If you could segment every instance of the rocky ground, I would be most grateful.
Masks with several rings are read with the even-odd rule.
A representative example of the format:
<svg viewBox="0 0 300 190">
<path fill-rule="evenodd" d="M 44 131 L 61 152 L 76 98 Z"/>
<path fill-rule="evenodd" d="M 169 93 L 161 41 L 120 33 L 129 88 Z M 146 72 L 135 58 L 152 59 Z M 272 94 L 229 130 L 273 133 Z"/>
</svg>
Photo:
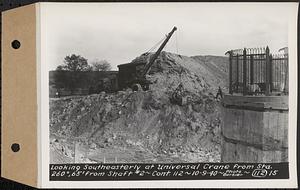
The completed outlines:
<svg viewBox="0 0 300 190">
<path fill-rule="evenodd" d="M 86 96 L 70 97 L 65 97 L 57 99 L 50 99 L 50 150 L 51 163 L 94 162 L 103 162 L 108 163 L 121 162 L 125 163 L 136 162 L 142 163 L 169 162 L 220 162 L 220 104 L 214 97 L 219 86 L 226 90 L 226 72 L 227 57 L 201 56 L 189 57 L 163 52 L 146 77 L 153 82 L 148 91 L 133 92 L 129 90 L 109 94 L 103 93 Z M 190 97 L 185 105 L 174 104 L 170 100 L 172 94 L 180 83 L 183 87 L 185 96 Z"/>
</svg>

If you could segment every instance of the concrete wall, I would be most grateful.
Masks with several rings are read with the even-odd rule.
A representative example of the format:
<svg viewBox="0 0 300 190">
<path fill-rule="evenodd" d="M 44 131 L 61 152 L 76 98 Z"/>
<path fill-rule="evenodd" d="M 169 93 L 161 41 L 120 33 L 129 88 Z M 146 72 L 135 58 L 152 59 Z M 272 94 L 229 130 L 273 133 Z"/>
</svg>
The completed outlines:
<svg viewBox="0 0 300 190">
<path fill-rule="evenodd" d="M 268 97 L 264 96 L 246 96 L 226 95 L 223 100 L 222 105 L 223 103 L 222 142 L 222 151 L 221 158 L 222 162 L 284 162 L 288 161 L 288 96 L 272 96 Z"/>
</svg>

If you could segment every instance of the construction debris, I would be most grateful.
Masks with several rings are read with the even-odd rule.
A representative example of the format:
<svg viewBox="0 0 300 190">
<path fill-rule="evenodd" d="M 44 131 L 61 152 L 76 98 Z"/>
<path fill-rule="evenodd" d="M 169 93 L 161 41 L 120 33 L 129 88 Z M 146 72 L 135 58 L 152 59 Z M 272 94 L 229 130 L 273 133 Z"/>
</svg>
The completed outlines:
<svg viewBox="0 0 300 190">
<path fill-rule="evenodd" d="M 129 89 L 115 93 L 102 93 L 93 95 L 76 97 L 67 97 L 56 99 L 50 99 L 50 136 L 52 140 L 51 147 L 51 163 L 70 163 L 70 159 L 75 161 L 75 154 L 81 154 L 86 159 L 81 159 L 81 162 L 128 162 L 209 162 L 220 162 L 220 107 L 213 94 L 219 86 L 225 86 L 220 84 L 226 81 L 226 72 L 219 68 L 218 75 L 214 75 L 213 71 L 219 67 L 212 68 L 207 66 L 197 58 L 183 56 L 162 52 L 149 72 L 146 78 L 152 82 L 148 91 L 133 91 Z M 174 98 L 183 97 L 179 104 L 172 102 Z M 64 157 L 61 151 L 61 147 L 68 152 Z M 226 64 L 226 57 L 223 62 L 219 64 Z"/>
</svg>

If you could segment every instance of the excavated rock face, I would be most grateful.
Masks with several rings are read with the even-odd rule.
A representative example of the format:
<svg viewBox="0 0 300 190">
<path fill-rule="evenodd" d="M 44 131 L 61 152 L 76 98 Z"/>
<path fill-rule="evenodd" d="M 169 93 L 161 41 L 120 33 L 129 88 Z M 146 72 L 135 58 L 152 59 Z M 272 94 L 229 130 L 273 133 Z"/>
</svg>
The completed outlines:
<svg viewBox="0 0 300 190">
<path fill-rule="evenodd" d="M 216 86 L 215 81 L 209 78 L 214 75 L 204 66 L 192 58 L 163 52 L 151 69 L 147 78 L 153 82 L 149 91 L 145 91 L 133 92 L 129 90 L 125 91 L 120 91 L 114 94 L 107 94 L 103 93 L 89 96 L 79 97 L 72 97 L 50 100 L 50 133 L 52 137 L 68 139 L 64 147 L 68 147 L 73 143 L 74 139 L 84 139 L 82 143 L 91 148 L 87 148 L 84 154 L 89 158 L 86 160 L 93 160 L 100 161 L 100 155 L 105 155 L 109 157 L 113 154 L 120 162 L 171 162 L 220 161 L 220 109 L 219 104 L 212 95 Z M 189 98 L 189 102 L 183 106 L 175 105 L 170 102 L 170 97 L 172 93 L 181 82 L 186 94 Z M 221 73 L 218 80 L 221 80 Z M 220 68 L 220 73 L 224 72 Z"/>
</svg>

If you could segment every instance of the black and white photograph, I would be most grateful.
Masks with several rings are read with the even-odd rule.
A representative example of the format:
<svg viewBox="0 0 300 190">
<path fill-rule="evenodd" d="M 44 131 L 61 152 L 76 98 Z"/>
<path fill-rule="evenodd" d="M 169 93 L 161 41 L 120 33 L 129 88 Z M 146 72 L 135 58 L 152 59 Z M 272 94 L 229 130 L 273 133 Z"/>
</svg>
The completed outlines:
<svg viewBox="0 0 300 190">
<path fill-rule="evenodd" d="M 296 64 L 289 54 L 294 48 L 291 44 L 290 10 L 294 10 L 294 4 L 266 3 L 79 3 L 45 3 L 42 8 L 43 13 L 41 30 L 43 50 L 41 55 L 48 72 L 49 122 L 49 159 L 50 169 L 66 164 L 80 164 L 84 166 L 103 164 L 155 164 L 168 170 L 174 164 L 184 164 L 178 169 L 184 169 L 183 165 L 193 168 L 189 163 L 206 163 L 200 168 L 215 169 L 227 169 L 225 163 L 235 163 L 234 169 L 252 169 L 249 175 L 263 177 L 277 176 L 276 170 L 271 170 L 271 163 L 288 165 L 290 158 L 290 130 L 296 131 L 290 128 L 289 93 L 291 64 Z M 170 176 L 164 172 L 155 174 L 155 177 Z M 229 172 L 231 177 L 236 176 Z"/>
<path fill-rule="evenodd" d="M 293 0 L 270 2 L 230 2 L 220 1 L 198 2 L 169 2 L 145 1 L 137 2 L 103 1 L 41 1 L 33 0 L 26 3 L 11 1 L 0 3 L 1 13 L 1 106 L 1 180 L 0 187 L 6 182 L 38 188 L 85 188 L 230 188 L 298 188 L 298 183 L 298 109 L 298 53 L 299 3 Z"/>
</svg>

